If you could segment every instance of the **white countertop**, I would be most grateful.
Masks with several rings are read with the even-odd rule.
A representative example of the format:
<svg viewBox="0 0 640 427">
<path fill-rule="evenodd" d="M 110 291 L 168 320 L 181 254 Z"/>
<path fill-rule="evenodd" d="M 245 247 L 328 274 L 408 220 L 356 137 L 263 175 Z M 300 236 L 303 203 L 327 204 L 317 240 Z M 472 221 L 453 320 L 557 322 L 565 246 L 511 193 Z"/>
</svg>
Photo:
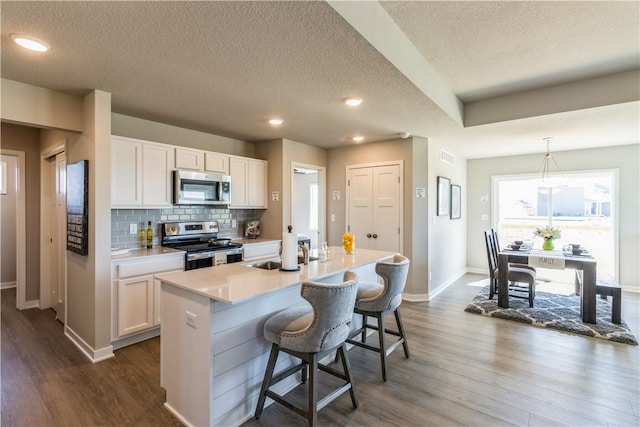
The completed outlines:
<svg viewBox="0 0 640 427">
<path fill-rule="evenodd" d="M 135 248 L 116 250 L 112 249 L 112 261 L 132 260 L 153 256 L 162 256 L 175 254 L 179 253 L 182 254 L 186 253 L 184 251 L 160 246 L 155 246 L 150 249 L 144 248 Z"/>
<path fill-rule="evenodd" d="M 222 302 L 232 304 L 242 302 L 275 290 L 283 289 L 307 281 L 313 281 L 357 267 L 369 264 L 391 257 L 395 253 L 362 249 L 356 249 L 354 254 L 346 255 L 341 247 L 330 247 L 330 260 L 325 262 L 315 261 L 310 261 L 308 265 L 301 265 L 300 271 L 286 272 L 275 270 L 265 270 L 247 266 L 258 261 L 223 265 L 180 272 L 159 274 L 155 276 L 164 282 Z M 276 259 L 272 257 L 268 257 L 263 260 Z"/>
</svg>

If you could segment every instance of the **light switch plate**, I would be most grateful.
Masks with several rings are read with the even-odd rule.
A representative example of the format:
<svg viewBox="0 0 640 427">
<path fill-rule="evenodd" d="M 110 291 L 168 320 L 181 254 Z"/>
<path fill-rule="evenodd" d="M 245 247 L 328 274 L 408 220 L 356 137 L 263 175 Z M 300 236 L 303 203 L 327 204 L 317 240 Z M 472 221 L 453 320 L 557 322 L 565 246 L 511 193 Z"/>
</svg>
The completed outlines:
<svg viewBox="0 0 640 427">
<path fill-rule="evenodd" d="M 186 312 L 186 324 L 194 328 L 197 328 L 197 315 L 191 312 L 187 311 Z"/>
<path fill-rule="evenodd" d="M 135 224 L 130 224 L 130 227 L 129 234 L 133 235 L 137 234 L 137 224 L 133 223 Z"/>
<path fill-rule="evenodd" d="M 237 220 L 233 219 L 235 220 L 232 220 L 232 228 L 236 228 L 237 226 Z"/>
</svg>

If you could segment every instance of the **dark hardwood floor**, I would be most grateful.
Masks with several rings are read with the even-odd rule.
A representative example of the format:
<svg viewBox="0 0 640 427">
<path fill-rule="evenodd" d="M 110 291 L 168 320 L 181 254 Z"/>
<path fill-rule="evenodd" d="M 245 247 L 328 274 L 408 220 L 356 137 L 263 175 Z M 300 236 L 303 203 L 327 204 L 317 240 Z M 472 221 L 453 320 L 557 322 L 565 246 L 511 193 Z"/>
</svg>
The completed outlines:
<svg viewBox="0 0 640 427">
<path fill-rule="evenodd" d="M 640 426 L 640 363 L 638 347 L 579 336 L 466 313 L 463 309 L 480 288 L 481 275 L 468 274 L 428 303 L 403 303 L 401 310 L 410 345 L 411 359 L 405 359 L 401 350 L 394 352 L 388 360 L 388 381 L 384 384 L 380 378 L 377 354 L 356 347 L 349 351 L 360 405 L 354 411 L 346 394 L 319 412 L 319 424 L 329 426 L 523 425 L 542 426 L 568 425 L 579 426 Z M 15 290 L 3 290 L 1 294 L 1 426 L 173 426 L 181 424 L 163 407 L 164 392 L 159 385 L 159 338 L 116 351 L 116 357 L 93 365 L 64 337 L 61 324 L 55 321 L 52 310 L 15 310 Z M 248 421 L 242 426 L 305 426 L 304 419 L 275 404 L 265 409 L 261 419 Z M 623 297 L 623 317 L 638 338 L 640 322 L 639 295 L 626 293 Z M 300 387 L 289 394 L 292 399 L 304 400 L 304 389 Z M 333 378 L 322 376 L 322 380 L 329 385 Z"/>
</svg>

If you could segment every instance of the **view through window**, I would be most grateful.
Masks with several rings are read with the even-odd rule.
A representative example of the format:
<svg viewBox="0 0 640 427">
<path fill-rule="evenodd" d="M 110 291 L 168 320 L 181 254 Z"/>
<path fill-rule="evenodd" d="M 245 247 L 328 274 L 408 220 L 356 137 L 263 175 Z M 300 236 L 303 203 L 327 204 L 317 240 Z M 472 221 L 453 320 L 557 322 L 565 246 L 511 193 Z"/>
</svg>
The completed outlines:
<svg viewBox="0 0 640 427">
<path fill-rule="evenodd" d="M 515 240 L 531 241 L 534 248 L 541 248 L 542 239 L 533 235 L 535 229 L 542 226 L 551 225 L 560 229 L 562 235 L 560 239 L 554 241 L 555 249 L 562 250 L 562 246 L 568 244 L 579 244 L 588 250 L 597 261 L 598 273 L 615 275 L 616 271 L 617 254 L 614 193 L 616 177 L 614 171 L 596 171 L 564 173 L 560 176 L 544 179 L 532 175 L 522 176 L 494 177 L 494 192 L 498 207 L 494 211 L 497 216 L 492 223 L 497 224 L 501 247 Z M 564 274 L 563 279 L 573 278 Z"/>
</svg>

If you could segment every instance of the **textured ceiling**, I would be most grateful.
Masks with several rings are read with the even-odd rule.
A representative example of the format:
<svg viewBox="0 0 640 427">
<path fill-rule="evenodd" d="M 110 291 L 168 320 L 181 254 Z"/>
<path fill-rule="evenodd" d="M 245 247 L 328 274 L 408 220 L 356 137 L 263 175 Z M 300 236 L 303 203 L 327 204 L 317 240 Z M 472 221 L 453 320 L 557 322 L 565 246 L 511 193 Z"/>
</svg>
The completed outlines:
<svg viewBox="0 0 640 427">
<path fill-rule="evenodd" d="M 19 2 L 1 1 L 0 6 L 2 39 L 1 74 L 4 78 L 80 95 L 96 89 L 111 93 L 114 112 L 249 141 L 285 138 L 328 148 L 351 144 L 352 135 L 364 134 L 367 142 L 392 139 L 404 131 L 450 144 L 461 156 L 478 157 L 543 151 L 542 137 L 556 136 L 559 149 L 638 143 L 638 93 L 631 97 L 634 102 L 619 103 L 465 128 L 431 96 L 436 90 L 468 102 L 621 71 L 639 68 L 640 4 L 636 2 L 400 2 L 367 3 L 376 13 L 383 13 L 390 23 L 374 29 L 375 35 L 395 42 L 392 30 L 404 34 L 421 58 L 404 55 L 402 64 L 386 55 L 353 21 L 342 16 L 330 2 Z M 49 54 L 28 54 L 9 41 L 10 33 L 27 33 L 47 41 L 53 48 Z M 426 61 L 441 78 L 439 88 L 422 84 L 405 68 L 415 60 Z M 356 94 L 366 100 L 357 110 L 343 106 L 340 100 Z M 266 120 L 274 115 L 286 119 L 280 128 L 269 127 Z"/>
</svg>

